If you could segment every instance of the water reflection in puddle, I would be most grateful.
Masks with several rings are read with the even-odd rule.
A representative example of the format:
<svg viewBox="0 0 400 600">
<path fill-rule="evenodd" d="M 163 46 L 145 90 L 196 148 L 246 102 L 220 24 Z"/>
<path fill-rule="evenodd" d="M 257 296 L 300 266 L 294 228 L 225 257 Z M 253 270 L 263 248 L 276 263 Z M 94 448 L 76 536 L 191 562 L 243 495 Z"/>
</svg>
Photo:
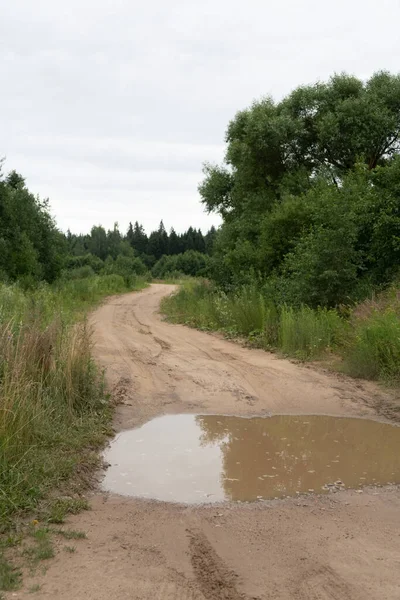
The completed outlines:
<svg viewBox="0 0 400 600">
<path fill-rule="evenodd" d="M 226 416 L 184 414 L 159 417 L 137 429 L 121 432 L 105 452 L 105 459 L 110 465 L 103 482 L 104 489 L 121 494 L 183 503 L 216 502 L 226 500 L 247 501 L 296 495 L 305 492 L 321 493 L 342 487 L 358 488 L 364 485 L 400 482 L 400 428 L 370 420 L 321 416 L 276 416 L 269 418 L 245 418 Z"/>
</svg>

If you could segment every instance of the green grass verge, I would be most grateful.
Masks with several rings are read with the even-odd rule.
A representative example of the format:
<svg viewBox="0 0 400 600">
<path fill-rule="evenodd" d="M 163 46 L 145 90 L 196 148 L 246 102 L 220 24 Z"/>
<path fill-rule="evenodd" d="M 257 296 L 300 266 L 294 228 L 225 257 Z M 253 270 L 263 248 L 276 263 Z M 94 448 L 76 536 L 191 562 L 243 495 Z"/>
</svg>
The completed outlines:
<svg viewBox="0 0 400 600">
<path fill-rule="evenodd" d="M 280 351 L 285 355 L 304 360 L 322 359 L 333 354 L 341 359 L 340 368 L 351 376 L 381 381 L 393 385 L 400 384 L 400 301 L 395 287 L 384 294 L 379 301 L 362 303 L 345 315 L 334 309 L 312 309 L 306 306 L 299 307 L 277 306 L 255 286 L 247 286 L 227 295 L 205 282 L 192 281 L 184 284 L 177 293 L 162 300 L 162 311 L 171 322 L 181 323 L 205 330 L 221 331 L 228 335 L 245 337 L 253 344 L 264 349 Z"/>
<path fill-rule="evenodd" d="M 128 288 L 123 277 L 111 275 L 80 280 L 59 282 L 52 286 L 42 285 L 32 291 L 25 291 L 17 285 L 12 286 L 0 285 L 0 535 L 7 540 L 21 517 L 32 514 L 44 523 L 63 523 L 66 515 L 88 508 L 87 503 L 81 496 L 90 482 L 91 474 L 100 462 L 98 451 L 111 433 L 112 410 L 103 382 L 103 373 L 96 368 L 91 356 L 91 335 L 84 314 L 106 296 L 145 287 L 146 281 L 136 278 Z M 8 542 L 0 550 L 0 590 L 16 584 L 18 577 L 6 559 Z M 50 546 L 45 546 L 44 538 L 28 551 L 41 559 L 51 555 Z"/>
</svg>

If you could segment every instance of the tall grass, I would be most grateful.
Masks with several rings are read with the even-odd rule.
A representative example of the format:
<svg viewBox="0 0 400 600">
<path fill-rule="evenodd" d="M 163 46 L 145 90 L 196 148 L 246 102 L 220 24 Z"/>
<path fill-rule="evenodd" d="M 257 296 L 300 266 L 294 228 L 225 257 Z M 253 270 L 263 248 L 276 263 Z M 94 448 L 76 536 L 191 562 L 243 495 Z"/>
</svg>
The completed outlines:
<svg viewBox="0 0 400 600">
<path fill-rule="evenodd" d="M 400 384 L 400 319 L 395 310 L 389 309 L 382 313 L 375 311 L 366 319 L 357 319 L 351 336 L 347 345 L 344 350 L 345 360 L 345 369 L 354 376 L 369 379 L 379 379 L 392 384 Z"/>
<path fill-rule="evenodd" d="M 211 287 L 204 283 L 193 282 L 182 287 L 178 293 L 164 300 L 162 307 L 170 319 L 176 322 L 182 322 L 195 327 L 220 330 L 230 334 L 249 337 L 259 345 L 271 349 L 279 349 L 286 354 L 305 359 L 313 358 L 330 349 L 343 326 L 343 322 L 335 311 L 329 310 L 316 311 L 306 307 L 295 309 L 287 306 L 277 307 L 271 299 L 267 298 L 257 286 L 246 286 L 231 294 L 226 294 Z"/>
<path fill-rule="evenodd" d="M 77 472 L 85 472 L 90 462 L 96 461 L 94 449 L 101 444 L 109 428 L 110 412 L 102 381 L 102 374 L 98 372 L 91 358 L 91 334 L 84 316 L 85 311 L 106 295 L 129 290 L 123 278 L 115 275 L 56 283 L 54 286 L 42 285 L 35 290 L 26 292 L 17 285 L 11 286 L 0 285 L 0 526 L 6 527 L 13 513 L 35 508 L 40 500 L 56 485 L 61 484 Z M 131 289 L 139 289 L 145 285 L 144 280 L 136 280 Z"/>
<path fill-rule="evenodd" d="M 345 324 L 336 311 L 324 309 L 315 310 L 305 306 L 298 308 L 283 306 L 280 311 L 279 332 L 279 349 L 285 354 L 295 356 L 301 359 L 310 359 L 317 358 L 337 346 L 337 343 L 344 329 Z"/>
<path fill-rule="evenodd" d="M 174 295 L 164 300 L 162 309 L 170 320 L 205 329 L 219 330 L 229 334 L 244 336 L 263 348 L 281 351 L 283 354 L 305 360 L 320 359 L 333 354 L 342 360 L 341 368 L 352 376 L 381 380 L 393 384 L 400 384 L 400 298 L 395 286 L 378 299 L 361 303 L 352 310 L 345 319 L 343 313 L 333 309 L 313 309 L 306 307 L 276 306 L 273 301 L 256 286 L 247 286 L 227 295 L 206 283 L 191 282 L 185 285 Z"/>
<path fill-rule="evenodd" d="M 184 323 L 191 326 L 203 329 L 212 329 L 221 330 L 234 335 L 263 336 L 265 343 L 271 344 L 275 342 L 278 334 L 278 317 L 276 308 L 272 302 L 268 302 L 256 286 L 250 286 L 243 288 L 237 293 L 227 294 L 210 288 L 206 282 L 200 284 L 194 280 L 184 284 L 176 295 L 163 299 L 162 309 L 172 321 Z"/>
</svg>

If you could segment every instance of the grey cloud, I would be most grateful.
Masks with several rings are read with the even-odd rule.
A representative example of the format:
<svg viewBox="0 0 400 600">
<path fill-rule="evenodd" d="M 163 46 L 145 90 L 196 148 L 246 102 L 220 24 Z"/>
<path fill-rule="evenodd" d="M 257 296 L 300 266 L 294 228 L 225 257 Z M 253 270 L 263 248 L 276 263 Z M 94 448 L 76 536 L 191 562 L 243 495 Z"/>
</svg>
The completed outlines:
<svg viewBox="0 0 400 600">
<path fill-rule="evenodd" d="M 224 154 L 224 145 L 204 145 L 200 144 L 157 142 L 114 137 L 105 137 L 91 138 L 68 136 L 62 136 L 55 138 L 48 136 L 34 136 L 26 135 L 17 137 L 9 150 L 17 150 L 23 146 L 26 153 L 35 152 L 35 156 L 47 160 L 59 156 L 66 160 L 83 162 L 102 167 L 108 166 L 116 170 L 158 170 L 167 169 L 171 171 L 192 172 L 197 172 L 206 158 L 211 161 L 220 162 Z"/>
<path fill-rule="evenodd" d="M 60 227 L 83 231 L 99 221 L 110 227 L 115 219 L 125 226 L 131 218 L 142 220 L 148 229 L 156 225 L 161 217 L 179 229 L 198 223 L 205 229 L 218 218 L 204 214 L 197 192 L 204 160 L 222 160 L 225 127 L 236 111 L 249 105 L 253 99 L 270 93 L 277 99 L 299 84 L 314 82 L 343 69 L 364 78 L 381 68 L 398 71 L 400 7 L 397 0 L 357 0 L 328 3 L 317 0 L 284 0 L 274 4 L 259 0 L 205 0 L 201 3 L 193 0 L 153 0 L 143 3 L 120 0 L 69 0 L 68 4 L 49 0 L 15 0 L 3 7 L 0 23 L 0 62 L 3 78 L 0 99 L 0 123 L 2 134 L 0 155 L 7 154 L 7 165 L 24 173 L 32 190 L 50 198 Z"/>
</svg>

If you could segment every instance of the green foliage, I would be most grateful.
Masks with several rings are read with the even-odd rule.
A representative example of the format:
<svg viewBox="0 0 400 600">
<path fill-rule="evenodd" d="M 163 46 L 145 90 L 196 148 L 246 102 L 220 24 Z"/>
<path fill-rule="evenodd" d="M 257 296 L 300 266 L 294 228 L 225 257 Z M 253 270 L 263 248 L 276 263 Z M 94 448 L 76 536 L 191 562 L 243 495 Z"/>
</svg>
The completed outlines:
<svg viewBox="0 0 400 600">
<path fill-rule="evenodd" d="M 72 269 L 69 270 L 67 276 L 71 279 L 84 279 L 95 275 L 95 273 L 91 266 L 87 265 L 83 266 Z"/>
<path fill-rule="evenodd" d="M 337 347 L 337 343 L 341 338 L 345 325 L 336 311 L 332 310 L 322 309 L 314 310 L 306 306 L 302 306 L 297 309 L 290 307 L 283 306 L 280 311 L 279 334 L 279 348 L 283 353 L 291 356 L 295 356 L 303 360 L 307 359 L 318 358 L 332 348 Z"/>
<path fill-rule="evenodd" d="M 208 255 L 212 254 L 217 232 L 213 226 L 204 237 L 200 230 L 189 227 L 186 232 L 178 235 L 172 227 L 169 235 L 166 231 L 162 220 L 158 229 L 147 236 L 142 226 L 136 221 L 134 227 L 131 222 L 125 237 L 121 234 L 116 223 L 113 230 L 106 231 L 102 226 L 93 227 L 89 235 L 74 235 L 68 232 L 66 238 L 69 254 L 66 261 L 65 277 L 78 277 L 85 271 L 76 271 L 79 267 L 88 266 L 97 274 L 108 274 L 115 273 L 127 278 L 137 275 L 145 275 L 147 271 L 153 269 L 158 261 L 162 261 L 155 269 L 155 273 L 164 272 L 169 274 L 179 270 L 188 274 L 196 273 L 203 274 L 207 258 L 199 259 L 197 254 Z M 182 268 L 176 266 L 173 258 L 167 262 L 163 261 L 163 257 L 177 257 L 182 264 Z M 189 267 L 189 256 L 197 264 Z M 196 255 L 187 255 L 187 251 L 194 251 Z M 165 264 L 169 264 L 166 270 L 161 266 Z M 182 253 L 186 258 L 181 258 Z M 91 272 L 87 271 L 88 277 Z"/>
<path fill-rule="evenodd" d="M 21 583 L 22 575 L 21 571 L 10 563 L 6 558 L 0 549 L 0 590 L 6 591 L 10 591 L 14 590 L 19 589 Z"/>
<path fill-rule="evenodd" d="M 366 319 L 356 320 L 354 332 L 348 344 L 345 354 L 345 370 L 353 376 L 368 379 L 379 379 L 391 383 L 399 384 L 400 380 L 400 321 L 399 314 L 392 307 L 383 312 L 375 311 Z"/>
<path fill-rule="evenodd" d="M 87 240 L 88 251 L 92 254 L 96 256 L 100 259 L 104 261 L 109 254 L 108 249 L 108 245 L 107 234 L 105 230 L 102 226 L 92 226 L 91 233 Z"/>
<path fill-rule="evenodd" d="M 218 234 L 215 240 L 213 254 L 211 257 L 209 272 L 212 279 L 224 289 L 228 289 L 232 286 L 238 286 L 254 281 L 255 275 L 258 271 L 260 266 L 260 259 L 259 250 L 255 242 L 258 238 L 260 227 L 260 221 L 255 218 L 253 219 L 250 214 L 248 219 L 240 219 L 226 222 Z"/>
<path fill-rule="evenodd" d="M 312 217 L 312 207 L 310 202 L 302 196 L 288 196 L 280 203 L 274 205 L 269 213 L 265 216 L 260 225 L 260 229 L 258 255 L 260 266 L 260 270 L 263 274 L 268 275 L 278 268 L 287 254 L 292 251 L 296 244 L 306 232 L 310 229 Z"/>
<path fill-rule="evenodd" d="M 233 178 L 228 169 L 205 163 L 203 170 L 205 177 L 203 181 L 199 186 L 199 192 L 209 212 L 217 210 L 224 216 L 229 209 L 231 202 L 230 195 L 233 185 Z"/>
<path fill-rule="evenodd" d="M 172 274 L 177 275 L 181 274 L 195 277 L 198 276 L 205 276 L 207 273 L 208 261 L 206 255 L 193 250 L 188 250 L 185 253 L 171 256 L 164 255 L 154 266 L 152 270 L 153 277 L 161 279 L 160 278 L 170 277 Z"/>
<path fill-rule="evenodd" d="M 127 256 L 119 255 L 114 261 L 112 257 L 108 257 L 105 263 L 104 269 L 104 273 L 108 275 L 114 274 L 124 278 L 127 285 L 132 284 L 138 276 L 143 276 L 147 274 L 147 267 L 140 258 L 133 256 Z"/>
<path fill-rule="evenodd" d="M 147 249 L 147 253 L 155 257 L 156 260 L 158 260 L 164 255 L 168 253 L 168 235 L 166 231 L 163 222 L 161 220 L 158 230 L 151 233 L 149 237 Z"/>
<path fill-rule="evenodd" d="M 299 125 L 299 136 L 296 141 L 301 143 L 301 156 L 308 152 L 315 166 L 328 163 L 337 171 L 346 171 L 353 168 L 361 156 L 368 168 L 372 169 L 398 150 L 399 141 L 400 77 L 386 72 L 377 72 L 368 82 L 364 83 L 354 77 L 343 74 L 333 76 L 328 83 L 298 88 L 281 104 L 282 110 Z"/>
<path fill-rule="evenodd" d="M 54 550 L 50 530 L 46 527 L 40 528 L 32 527 L 30 534 L 33 541 L 33 543 L 24 549 L 23 554 L 29 561 L 32 567 L 33 566 L 37 565 L 40 561 L 47 560 L 54 557 Z"/>
<path fill-rule="evenodd" d="M 158 279 L 161 279 L 169 276 L 173 273 L 177 272 L 177 256 L 170 256 L 164 255 L 156 262 L 152 269 L 152 276 Z"/>
<path fill-rule="evenodd" d="M 357 210 L 356 217 L 360 232 L 358 243 L 365 255 L 365 268 L 370 274 L 375 283 L 387 283 L 397 277 L 400 260 L 400 156 L 395 156 L 386 166 L 376 168 L 367 180 L 368 188 L 363 190 Z"/>
<path fill-rule="evenodd" d="M 335 304 L 348 302 L 357 280 L 358 275 L 362 268 L 361 252 L 357 250 L 358 228 L 356 217 L 355 197 L 348 193 L 347 180 L 341 189 L 323 182 L 312 190 L 305 196 L 305 202 L 312 210 L 309 227 L 298 240 L 292 251 L 284 256 L 281 266 L 281 299 L 292 304 L 308 304 L 312 306 L 334 306 Z"/>
<path fill-rule="evenodd" d="M 177 259 L 176 266 L 178 271 L 186 275 L 193 276 L 202 276 L 206 275 L 207 271 L 207 257 L 203 254 L 197 251 L 193 250 L 189 250 L 184 253 L 180 255 L 177 255 Z"/>
<path fill-rule="evenodd" d="M 33 282 L 43 278 L 50 282 L 55 280 L 60 274 L 63 264 L 64 241 L 48 211 L 48 201 L 42 201 L 29 192 L 22 177 L 13 170 L 4 181 L 0 180 L 0 275 L 3 279 L 12 281 L 20 278 L 24 278 Z"/>
<path fill-rule="evenodd" d="M 267 97 L 238 113 L 226 130 L 227 149 L 225 164 L 220 166 L 205 164 L 204 179 L 199 188 L 205 209 L 221 213 L 224 223 L 215 241 L 209 274 L 226 291 L 257 281 L 268 281 L 280 303 L 330 307 L 355 301 L 366 286 L 364 280 L 376 286 L 386 285 L 396 276 L 400 261 L 400 76 L 379 71 L 367 83 L 343 74 L 332 77 L 328 82 L 298 88 L 278 103 Z"/>
<path fill-rule="evenodd" d="M 168 255 L 176 255 L 181 253 L 182 243 L 182 241 L 175 231 L 173 227 L 171 229 L 168 240 Z"/>
<path fill-rule="evenodd" d="M 127 233 L 127 239 L 130 245 L 139 256 L 147 253 L 148 238 L 142 226 L 136 221 L 133 229 L 131 222 Z"/>
<path fill-rule="evenodd" d="M 61 524 L 65 522 L 65 517 L 70 514 L 77 514 L 83 510 L 89 510 L 89 505 L 86 499 L 80 498 L 58 498 L 52 502 L 46 510 L 46 516 L 48 523 Z"/>
<path fill-rule="evenodd" d="M 93 254 L 87 253 L 87 254 L 72 256 L 68 256 L 66 260 L 65 265 L 66 269 L 73 271 L 74 269 L 78 269 L 82 267 L 90 267 L 96 274 L 100 273 L 104 266 L 104 262 L 99 258 Z"/>
</svg>

